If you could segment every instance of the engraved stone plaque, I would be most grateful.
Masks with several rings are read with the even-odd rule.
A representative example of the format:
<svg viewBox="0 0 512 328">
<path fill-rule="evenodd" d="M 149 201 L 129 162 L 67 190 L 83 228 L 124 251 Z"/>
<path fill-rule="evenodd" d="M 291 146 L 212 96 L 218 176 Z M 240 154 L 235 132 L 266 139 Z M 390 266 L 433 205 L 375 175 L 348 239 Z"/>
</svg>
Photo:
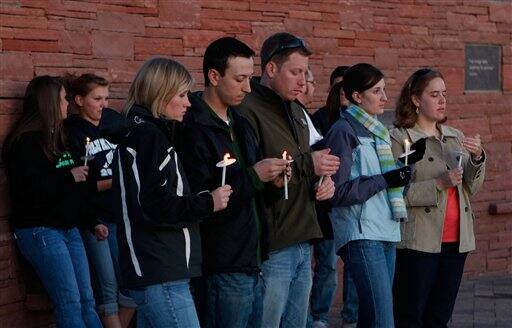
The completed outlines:
<svg viewBox="0 0 512 328">
<path fill-rule="evenodd" d="M 495 90 L 501 90 L 501 47 L 493 45 L 482 45 L 473 44 L 465 46 L 465 90 L 468 91 Z"/>
</svg>

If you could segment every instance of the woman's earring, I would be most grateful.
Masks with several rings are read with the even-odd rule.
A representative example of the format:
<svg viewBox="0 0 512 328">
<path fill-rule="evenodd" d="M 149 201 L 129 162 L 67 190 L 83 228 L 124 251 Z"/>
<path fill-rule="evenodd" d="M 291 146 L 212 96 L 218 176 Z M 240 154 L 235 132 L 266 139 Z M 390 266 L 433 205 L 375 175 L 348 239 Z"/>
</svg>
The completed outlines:
<svg viewBox="0 0 512 328">
<path fill-rule="evenodd" d="M 419 107 L 416 107 L 416 111 L 415 109 L 416 114 L 419 114 Z"/>
</svg>

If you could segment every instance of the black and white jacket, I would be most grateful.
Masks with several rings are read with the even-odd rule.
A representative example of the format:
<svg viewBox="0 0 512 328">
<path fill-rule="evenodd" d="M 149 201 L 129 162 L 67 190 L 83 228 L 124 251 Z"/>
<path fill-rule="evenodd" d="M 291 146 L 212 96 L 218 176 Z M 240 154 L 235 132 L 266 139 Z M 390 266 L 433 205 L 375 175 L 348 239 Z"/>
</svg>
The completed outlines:
<svg viewBox="0 0 512 328">
<path fill-rule="evenodd" d="M 125 288 L 134 289 L 164 282 L 187 279 L 201 274 L 201 248 L 198 221 L 213 212 L 213 198 L 207 191 L 190 196 L 188 183 L 177 155 L 172 146 L 170 122 L 153 117 L 148 109 L 134 104 L 128 115 L 129 123 L 115 131 L 110 131 L 111 142 L 118 144 L 113 163 L 113 184 L 114 214 L 118 224 L 118 238 L 121 273 L 121 285 Z M 105 120 L 111 121 L 112 114 L 104 114 Z"/>
<path fill-rule="evenodd" d="M 116 145 L 111 143 L 101 136 L 99 128 L 90 122 L 76 114 L 68 116 L 64 123 L 66 130 L 68 147 L 74 161 L 75 165 L 83 165 L 84 161 L 86 138 L 90 139 L 87 152 L 90 157 L 87 163 L 89 168 L 87 181 L 95 187 L 91 193 L 81 195 L 83 205 L 81 211 L 81 228 L 88 228 L 93 230 L 96 225 L 102 223 L 112 223 L 112 190 L 108 189 L 103 191 L 98 191 L 96 186 L 98 181 L 112 179 L 112 163 Z"/>
</svg>

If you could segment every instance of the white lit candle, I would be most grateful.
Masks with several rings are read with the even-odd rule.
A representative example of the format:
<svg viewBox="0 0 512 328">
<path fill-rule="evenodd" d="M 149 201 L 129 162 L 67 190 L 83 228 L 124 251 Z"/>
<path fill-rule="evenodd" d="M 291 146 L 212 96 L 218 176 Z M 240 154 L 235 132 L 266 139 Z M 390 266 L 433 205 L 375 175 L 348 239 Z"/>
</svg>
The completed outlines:
<svg viewBox="0 0 512 328">
<path fill-rule="evenodd" d="M 84 166 L 87 166 L 87 163 L 89 154 L 89 150 L 90 138 L 88 137 L 86 137 L 85 150 L 84 162 Z"/>
<path fill-rule="evenodd" d="M 408 164 L 408 157 L 410 150 L 410 143 L 408 139 L 406 139 L 404 140 L 405 150 L 405 166 L 409 165 Z"/>
<path fill-rule="evenodd" d="M 288 200 L 288 182 L 287 173 L 285 169 L 284 176 L 284 186 L 285 196 L 285 200 Z M 285 160 L 287 160 L 287 150 L 283 151 L 282 158 Z"/>
<path fill-rule="evenodd" d="M 223 158 L 223 162 L 222 177 L 222 182 L 221 186 L 223 186 L 225 185 L 226 173 L 226 167 L 228 166 L 228 162 L 230 157 L 230 154 L 228 153 L 226 153 Z"/>
<path fill-rule="evenodd" d="M 223 159 L 216 164 L 216 167 L 222 168 L 222 180 L 221 182 L 223 187 L 225 185 L 226 181 L 226 167 L 236 162 L 236 158 L 231 158 L 229 153 L 226 153 L 223 157 Z"/>
<path fill-rule="evenodd" d="M 463 153 L 464 152 L 460 152 L 459 155 L 458 167 L 462 167 Z"/>
</svg>

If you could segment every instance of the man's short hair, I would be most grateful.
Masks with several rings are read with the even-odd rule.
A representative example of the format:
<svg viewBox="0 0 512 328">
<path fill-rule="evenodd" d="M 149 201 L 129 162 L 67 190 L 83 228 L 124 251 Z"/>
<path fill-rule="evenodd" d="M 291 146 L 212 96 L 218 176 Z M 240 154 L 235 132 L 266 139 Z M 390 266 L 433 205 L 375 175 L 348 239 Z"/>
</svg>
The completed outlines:
<svg viewBox="0 0 512 328">
<path fill-rule="evenodd" d="M 256 54 L 251 48 L 241 41 L 232 37 L 223 37 L 212 42 L 206 49 L 203 59 L 203 73 L 205 86 L 209 86 L 210 82 L 208 76 L 208 72 L 211 68 L 217 70 L 221 76 L 224 76 L 228 63 L 229 58 L 234 57 L 238 57 L 251 58 Z"/>
<path fill-rule="evenodd" d="M 332 86 L 334 84 L 334 80 L 339 77 L 343 77 L 343 76 L 345 72 L 349 67 L 350 66 L 337 66 L 332 72 L 330 76 L 330 86 Z"/>
<path fill-rule="evenodd" d="M 307 46 L 304 40 L 286 32 L 280 32 L 272 35 L 265 40 L 262 46 L 260 55 L 262 72 L 264 72 L 266 64 L 271 61 L 275 62 L 278 66 L 288 59 L 290 55 L 296 52 L 304 56 L 308 57 L 313 53 Z"/>
</svg>

